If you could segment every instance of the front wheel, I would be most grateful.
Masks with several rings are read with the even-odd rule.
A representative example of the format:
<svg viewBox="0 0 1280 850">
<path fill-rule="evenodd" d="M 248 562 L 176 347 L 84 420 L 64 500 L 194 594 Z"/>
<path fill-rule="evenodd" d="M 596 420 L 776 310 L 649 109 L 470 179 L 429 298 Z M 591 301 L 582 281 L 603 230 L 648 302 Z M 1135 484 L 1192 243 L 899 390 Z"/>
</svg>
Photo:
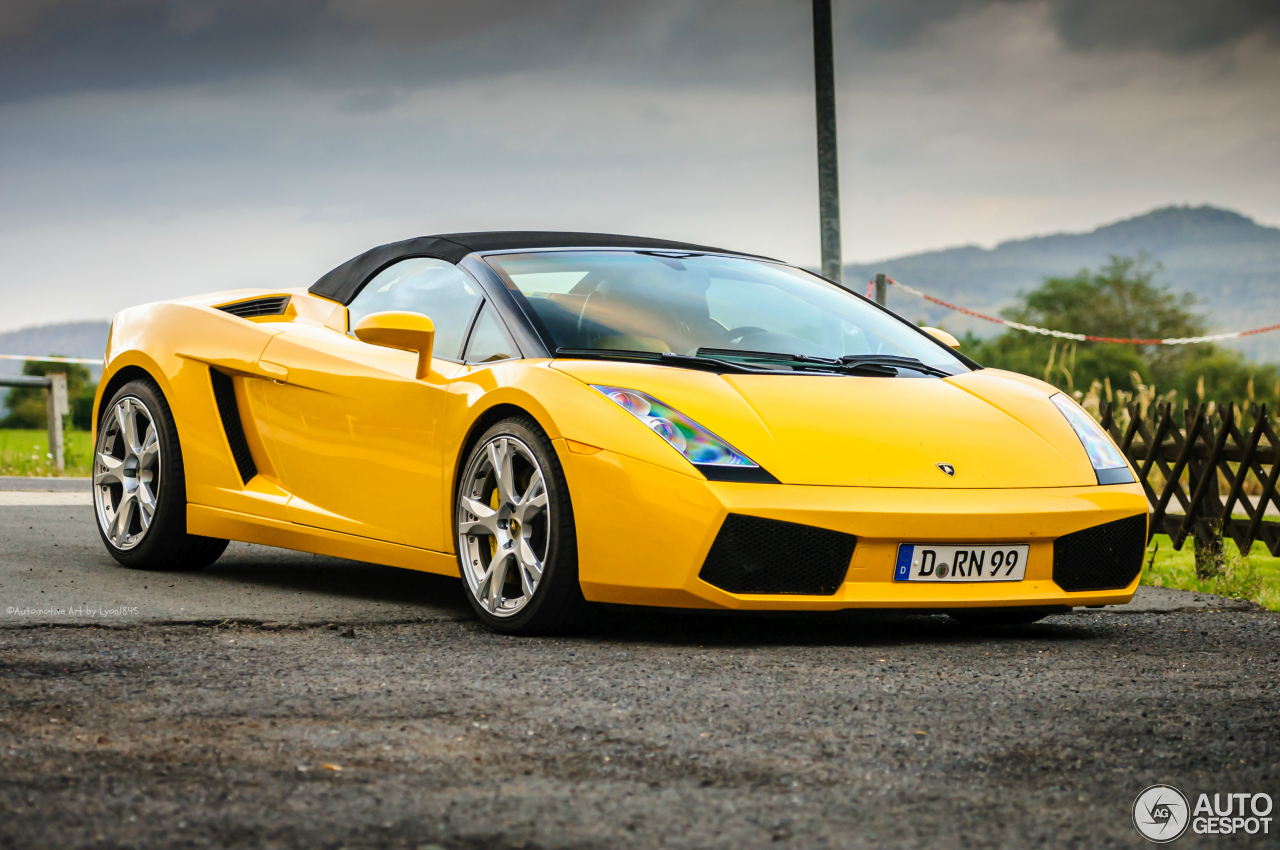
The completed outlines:
<svg viewBox="0 0 1280 850">
<path fill-rule="evenodd" d="M 103 406 L 93 460 L 93 500 L 98 529 L 111 556 L 126 566 L 145 569 L 189 570 L 202 568 L 216 561 L 228 545 L 227 540 L 190 535 L 186 531 L 186 495 L 182 454 L 172 413 L 159 387 L 147 380 L 135 380 L 125 385 Z"/>
<path fill-rule="evenodd" d="M 564 473 L 549 438 L 531 418 L 515 417 L 496 423 L 481 436 L 468 456 L 458 487 L 455 517 L 459 566 L 469 601 L 479 618 L 492 629 L 509 634 L 528 635 L 567 631 L 580 624 L 588 610 L 578 580 L 576 537 L 572 508 Z"/>
</svg>

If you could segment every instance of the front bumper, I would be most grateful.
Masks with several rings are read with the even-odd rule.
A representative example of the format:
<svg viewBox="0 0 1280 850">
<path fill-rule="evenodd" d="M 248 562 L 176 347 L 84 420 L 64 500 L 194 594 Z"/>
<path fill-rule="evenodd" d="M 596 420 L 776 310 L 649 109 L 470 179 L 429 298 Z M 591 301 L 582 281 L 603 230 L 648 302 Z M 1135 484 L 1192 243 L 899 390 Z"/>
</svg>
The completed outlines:
<svg viewBox="0 0 1280 850">
<path fill-rule="evenodd" d="M 585 598 L 596 602 L 682 608 L 757 610 L 834 610 L 852 608 L 948 609 L 966 607 L 1103 605 L 1129 602 L 1139 580 L 1120 590 L 1066 592 L 1053 581 L 1053 540 L 1062 535 L 1147 511 L 1147 501 L 1139 484 L 1061 488 L 957 490 L 808 486 L 710 482 L 608 451 L 585 454 L 573 453 L 559 440 L 555 441 L 568 481 L 577 529 L 579 574 Z M 733 594 L 700 580 L 699 572 L 721 526 L 729 512 L 824 528 L 858 536 L 848 574 L 834 594 L 821 596 Z M 1028 542 L 1030 549 L 1024 581 L 1017 582 L 965 583 L 893 582 L 897 546 L 903 542 Z"/>
</svg>

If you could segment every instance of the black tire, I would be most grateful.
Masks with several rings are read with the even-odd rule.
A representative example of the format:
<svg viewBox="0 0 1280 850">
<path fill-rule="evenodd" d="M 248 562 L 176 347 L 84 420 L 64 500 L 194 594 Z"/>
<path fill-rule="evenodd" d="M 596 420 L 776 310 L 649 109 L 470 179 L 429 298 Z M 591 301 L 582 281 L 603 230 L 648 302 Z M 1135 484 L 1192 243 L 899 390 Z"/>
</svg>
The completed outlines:
<svg viewBox="0 0 1280 850">
<path fill-rule="evenodd" d="M 579 584 L 576 535 L 572 505 L 564 473 L 549 437 L 531 417 L 519 416 L 497 422 L 478 438 L 463 464 L 454 501 L 454 531 L 459 569 L 467 598 L 478 618 L 490 628 L 504 634 L 528 636 L 570 632 L 581 627 L 590 611 Z M 540 467 L 546 495 L 546 516 L 528 520 L 524 527 L 514 524 L 517 535 L 528 534 L 533 554 L 542 554 L 542 573 L 533 592 L 529 595 L 519 559 L 508 560 L 502 587 L 520 589 L 522 602 L 516 611 L 504 614 L 499 607 L 507 602 L 502 593 L 488 594 L 483 575 L 498 557 L 499 536 L 484 530 L 464 532 L 464 524 L 474 528 L 479 515 L 467 510 L 468 498 L 480 499 L 486 506 L 500 501 L 496 481 L 483 471 L 487 463 L 492 470 L 490 445 L 507 448 L 513 458 L 513 471 L 518 489 L 528 496 L 533 471 Z M 480 594 L 492 602 L 497 598 L 498 613 L 489 609 Z M 514 566 L 517 576 L 513 586 L 509 570 Z M 504 507 L 500 503 L 493 514 L 500 515 Z M 526 468 L 526 477 L 521 479 L 521 464 Z M 527 450 L 531 458 L 524 458 L 521 449 Z"/>
<path fill-rule="evenodd" d="M 154 510 L 144 531 L 141 517 L 123 517 L 126 528 L 116 534 L 123 546 L 112 541 L 112 521 L 124 489 L 124 483 L 94 485 L 94 512 L 99 533 L 109 553 L 120 563 L 130 568 L 173 571 L 202 569 L 216 561 L 227 547 L 229 540 L 187 534 L 186 526 L 187 503 L 182 452 L 172 412 L 160 388 L 152 380 L 138 379 L 124 385 L 103 405 L 94 457 L 95 482 L 105 466 L 100 458 L 102 451 L 127 457 L 120 428 L 110 421 L 119 405 L 129 400 L 128 407 L 141 406 L 140 414 L 150 420 L 158 442 L 157 460 L 152 475 Z M 138 528 L 137 539 L 130 539 L 130 528 Z M 133 478 L 141 481 L 141 468 L 135 468 Z M 137 515 L 143 509 L 136 505 L 131 509 Z M 135 419 L 135 431 L 141 420 Z"/>
<path fill-rule="evenodd" d="M 1010 607 L 1012 608 L 982 609 L 963 609 L 948 611 L 948 616 L 966 626 L 982 628 L 987 627 L 1006 627 L 1031 624 L 1054 614 L 1068 613 L 1070 607 L 1032 608 Z"/>
</svg>

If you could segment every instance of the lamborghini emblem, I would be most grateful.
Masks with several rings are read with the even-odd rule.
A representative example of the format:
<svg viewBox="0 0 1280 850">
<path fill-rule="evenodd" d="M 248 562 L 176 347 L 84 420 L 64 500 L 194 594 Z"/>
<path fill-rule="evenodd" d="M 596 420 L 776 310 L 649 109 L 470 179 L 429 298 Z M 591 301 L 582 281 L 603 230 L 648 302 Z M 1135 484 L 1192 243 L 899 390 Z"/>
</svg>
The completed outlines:
<svg viewBox="0 0 1280 850">
<path fill-rule="evenodd" d="M 936 467 L 949 477 L 954 477 L 955 473 L 955 468 L 953 465 L 946 463 L 936 463 Z"/>
</svg>

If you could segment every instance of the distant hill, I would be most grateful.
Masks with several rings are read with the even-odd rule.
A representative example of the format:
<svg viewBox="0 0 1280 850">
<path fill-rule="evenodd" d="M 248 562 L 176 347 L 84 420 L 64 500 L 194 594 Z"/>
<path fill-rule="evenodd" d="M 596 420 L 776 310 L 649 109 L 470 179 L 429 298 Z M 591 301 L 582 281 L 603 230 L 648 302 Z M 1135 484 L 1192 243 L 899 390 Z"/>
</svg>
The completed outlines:
<svg viewBox="0 0 1280 850">
<path fill-rule="evenodd" d="M 32 327 L 0 333 L 0 354 L 43 355 L 57 355 L 70 357 L 101 358 L 104 353 L 110 326 L 109 321 L 87 321 Z M 0 375 L 13 375 L 21 373 L 22 365 L 20 361 L 0 360 Z M 96 380 L 101 372 L 101 366 L 89 366 L 92 376 Z M 0 386 L 0 401 L 7 393 L 7 389 Z"/>
<path fill-rule="evenodd" d="M 991 249 L 969 246 L 916 254 L 875 263 L 845 266 L 846 281 L 861 284 L 880 271 L 935 296 L 990 314 L 1014 302 L 1019 292 L 1034 289 L 1045 277 L 1071 275 L 1082 268 L 1096 269 L 1114 255 L 1134 257 L 1143 251 L 1163 266 L 1155 281 L 1173 290 L 1195 293 L 1214 330 L 1245 329 L 1280 322 L 1280 228 L 1267 227 L 1233 211 L 1208 206 L 1188 207 L 1170 206 L 1083 233 L 1058 234 L 1004 242 Z M 970 330 L 984 337 L 1000 332 L 999 326 L 951 312 L 890 289 L 889 306 L 909 318 L 945 324 L 952 332 Z M 1280 331 L 1230 344 L 1255 359 L 1280 363 L 1280 335 Z M 1088 333 L 1088 327 L 1069 330 Z"/>
<path fill-rule="evenodd" d="M 104 320 L 45 325 L 4 332 L 0 332 L 0 353 L 9 354 L 51 355 L 55 354 L 68 357 L 101 358 L 105 350 L 110 323 Z"/>
</svg>

